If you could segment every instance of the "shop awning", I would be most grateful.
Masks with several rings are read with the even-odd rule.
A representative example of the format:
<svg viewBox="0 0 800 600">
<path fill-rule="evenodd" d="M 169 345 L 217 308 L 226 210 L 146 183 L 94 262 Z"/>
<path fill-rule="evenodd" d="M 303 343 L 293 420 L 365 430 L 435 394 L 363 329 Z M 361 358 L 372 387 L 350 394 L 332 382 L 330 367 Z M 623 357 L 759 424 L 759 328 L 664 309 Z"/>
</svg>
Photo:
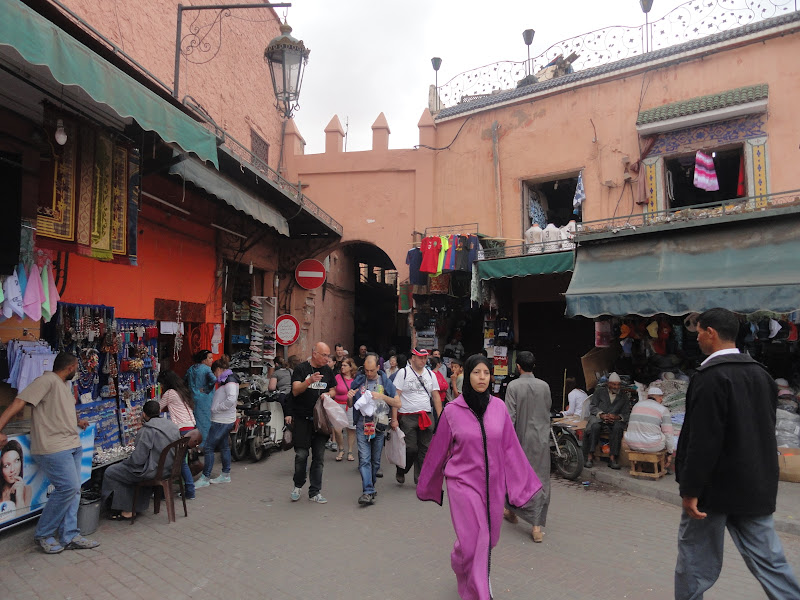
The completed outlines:
<svg viewBox="0 0 800 600">
<path fill-rule="evenodd" d="M 570 251 L 502 258 L 498 259 L 482 260 L 477 262 L 479 279 L 483 280 L 500 278 L 521 277 L 532 275 L 552 274 L 572 271 L 574 266 L 574 252 Z"/>
<path fill-rule="evenodd" d="M 218 166 L 216 137 L 199 123 L 95 53 L 49 21 L 18 0 L 0 0 L 0 45 L 12 46 L 28 63 L 47 67 L 56 81 L 65 86 L 73 85 L 82 88 L 94 101 L 107 105 L 123 118 L 133 118 L 143 129 L 156 132 L 164 141 L 177 143 L 182 149 Z"/>
<path fill-rule="evenodd" d="M 742 222 L 735 227 L 706 227 L 654 235 L 632 236 L 623 240 L 594 245 L 582 245 L 578 248 L 575 269 L 566 297 L 568 316 L 597 317 L 603 315 L 622 316 L 632 314 L 650 316 L 660 313 L 679 315 L 720 306 L 743 314 L 763 310 L 789 312 L 800 308 L 800 270 L 797 265 L 800 254 L 800 223 L 795 219 L 783 221 Z"/>
<path fill-rule="evenodd" d="M 220 173 L 196 159 L 187 157 L 185 159 L 171 166 L 168 173 L 180 176 L 180 177 L 261 223 L 273 228 L 282 235 L 290 237 L 288 221 L 275 209 L 234 183 L 223 177 Z"/>
</svg>

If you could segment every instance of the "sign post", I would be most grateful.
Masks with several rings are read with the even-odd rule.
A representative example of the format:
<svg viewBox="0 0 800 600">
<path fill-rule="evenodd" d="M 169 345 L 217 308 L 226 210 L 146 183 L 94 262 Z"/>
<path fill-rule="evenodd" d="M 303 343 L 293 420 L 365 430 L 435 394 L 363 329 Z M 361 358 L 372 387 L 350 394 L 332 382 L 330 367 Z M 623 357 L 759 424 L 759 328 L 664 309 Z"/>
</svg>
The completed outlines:
<svg viewBox="0 0 800 600">
<path fill-rule="evenodd" d="M 303 288 L 307 290 L 312 290 L 322 286 L 325 281 L 327 274 L 324 265 L 319 261 L 311 259 L 301 261 L 296 268 L 295 275 L 297 283 Z"/>
<path fill-rule="evenodd" d="M 275 334 L 277 343 L 284 346 L 288 346 L 296 342 L 299 335 L 300 328 L 298 320 L 290 314 L 285 314 L 280 316 L 276 319 Z"/>
</svg>

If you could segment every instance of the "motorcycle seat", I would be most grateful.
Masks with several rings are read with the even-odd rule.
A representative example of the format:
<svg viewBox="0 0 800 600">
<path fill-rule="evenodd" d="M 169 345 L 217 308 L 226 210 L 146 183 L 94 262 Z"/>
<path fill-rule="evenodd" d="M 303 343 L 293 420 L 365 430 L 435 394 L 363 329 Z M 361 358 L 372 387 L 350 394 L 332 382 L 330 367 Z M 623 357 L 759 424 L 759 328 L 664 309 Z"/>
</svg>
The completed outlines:
<svg viewBox="0 0 800 600">
<path fill-rule="evenodd" d="M 244 415 L 250 417 L 263 416 L 269 418 L 272 412 L 268 411 L 257 410 L 253 409 L 254 410 L 245 410 Z"/>
</svg>

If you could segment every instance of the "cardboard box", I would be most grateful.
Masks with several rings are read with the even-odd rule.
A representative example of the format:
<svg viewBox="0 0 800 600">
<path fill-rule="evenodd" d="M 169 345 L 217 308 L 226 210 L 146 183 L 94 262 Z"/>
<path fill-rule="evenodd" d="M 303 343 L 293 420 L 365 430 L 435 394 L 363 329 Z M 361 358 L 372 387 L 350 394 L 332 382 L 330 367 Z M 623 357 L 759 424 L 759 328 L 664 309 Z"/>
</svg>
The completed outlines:
<svg viewBox="0 0 800 600">
<path fill-rule="evenodd" d="M 598 379 L 596 373 L 600 373 L 611 370 L 617 355 L 616 348 L 613 347 L 609 348 L 594 348 L 580 358 L 581 360 L 587 391 L 595 387 Z"/>
<path fill-rule="evenodd" d="M 779 448 L 779 466 L 780 470 L 779 481 L 800 482 L 800 448 Z"/>
</svg>

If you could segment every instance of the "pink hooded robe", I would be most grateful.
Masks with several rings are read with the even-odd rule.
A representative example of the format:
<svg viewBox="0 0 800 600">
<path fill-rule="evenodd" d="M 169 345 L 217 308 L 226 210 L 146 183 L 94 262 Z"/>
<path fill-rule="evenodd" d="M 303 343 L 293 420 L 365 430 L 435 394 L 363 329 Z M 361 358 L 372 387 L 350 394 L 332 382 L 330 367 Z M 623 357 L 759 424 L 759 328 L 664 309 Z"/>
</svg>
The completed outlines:
<svg viewBox="0 0 800 600">
<path fill-rule="evenodd" d="M 498 398 L 492 396 L 483 417 L 484 435 L 479 421 L 462 396 L 458 396 L 443 411 L 421 470 L 416 492 L 419 499 L 433 501 L 441 505 L 443 497 L 442 484 L 446 477 L 452 521 L 457 538 L 451 556 L 451 564 L 457 578 L 459 596 L 465 600 L 488 600 L 492 597 L 489 577 L 491 548 L 499 541 L 505 499 L 507 495 L 511 505 L 519 507 L 525 505 L 542 487 L 519 442 L 504 403 Z"/>
</svg>

